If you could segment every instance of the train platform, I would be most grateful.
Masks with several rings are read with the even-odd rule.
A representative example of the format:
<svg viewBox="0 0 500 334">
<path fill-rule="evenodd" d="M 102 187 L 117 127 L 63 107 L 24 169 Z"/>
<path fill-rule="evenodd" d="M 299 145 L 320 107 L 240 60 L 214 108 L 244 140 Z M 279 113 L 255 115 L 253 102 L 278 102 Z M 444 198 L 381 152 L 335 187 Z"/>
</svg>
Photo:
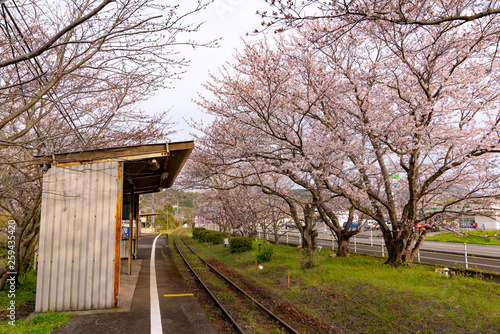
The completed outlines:
<svg viewBox="0 0 500 334">
<path fill-rule="evenodd" d="M 153 334 L 170 333 L 216 333 L 208 318 L 179 272 L 173 260 L 168 247 L 166 235 L 148 235 L 140 238 L 138 248 L 138 260 L 133 260 L 132 275 L 126 275 L 127 262 L 123 261 L 121 266 L 119 307 L 117 309 L 71 312 L 76 314 L 55 333 L 85 334 L 132 333 L 149 333 Z"/>
</svg>

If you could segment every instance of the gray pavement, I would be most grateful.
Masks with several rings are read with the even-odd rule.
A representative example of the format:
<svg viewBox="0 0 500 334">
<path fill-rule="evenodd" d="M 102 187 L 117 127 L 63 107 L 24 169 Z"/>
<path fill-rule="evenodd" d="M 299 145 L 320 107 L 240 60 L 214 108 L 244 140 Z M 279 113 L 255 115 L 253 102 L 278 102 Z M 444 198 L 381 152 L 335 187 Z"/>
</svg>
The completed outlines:
<svg viewBox="0 0 500 334">
<path fill-rule="evenodd" d="M 422 246 L 416 261 L 419 262 L 442 265 L 450 267 L 460 267 L 472 269 L 486 270 L 490 272 L 500 272 L 500 246 L 443 242 L 425 241 Z M 386 255 L 388 254 L 380 231 L 374 230 L 361 233 L 351 240 L 350 247 L 350 251 L 368 254 L 383 255 L 382 250 L 383 247 Z M 336 246 L 336 241 L 332 239 L 331 233 L 325 232 L 323 228 L 318 228 L 318 234 L 317 245 L 327 249 L 331 249 Z M 286 234 L 280 237 L 280 242 L 295 244 L 299 242 L 299 234 L 298 230 L 294 228 L 281 231 Z M 431 232 L 431 234 L 436 233 L 440 232 Z M 268 236 L 273 239 L 272 235 Z M 260 237 L 264 237 L 261 233 Z"/>
<path fill-rule="evenodd" d="M 128 276 L 122 271 L 120 281 L 120 293 L 119 308 L 111 310 L 74 312 L 78 315 L 74 316 L 55 333 L 87 334 L 130 333 L 216 333 L 203 310 L 180 274 L 171 256 L 165 235 L 161 236 L 156 243 L 155 252 L 156 285 L 159 304 L 162 331 L 156 332 L 151 329 L 151 319 L 157 317 L 151 311 L 150 306 L 151 292 L 150 269 L 151 246 L 156 235 L 144 236 L 139 239 L 138 260 L 133 260 L 133 276 Z"/>
<path fill-rule="evenodd" d="M 470 244 L 445 242 L 427 241 L 426 239 L 421 248 L 422 250 L 435 251 L 442 251 L 464 253 L 465 246 L 469 255 L 484 256 L 500 257 L 500 246 L 490 245 Z M 360 233 L 357 237 L 357 241 L 364 243 L 373 243 L 374 246 L 381 246 L 384 242 L 381 236 L 381 232 L 376 230 L 376 231 Z M 318 239 L 321 239 L 325 246 L 332 238 L 331 233 L 321 231 L 318 235 Z M 294 229 L 288 231 L 290 239 L 295 242 L 298 238 L 299 234 L 298 230 Z M 284 236 L 279 240 L 284 240 Z"/>
</svg>

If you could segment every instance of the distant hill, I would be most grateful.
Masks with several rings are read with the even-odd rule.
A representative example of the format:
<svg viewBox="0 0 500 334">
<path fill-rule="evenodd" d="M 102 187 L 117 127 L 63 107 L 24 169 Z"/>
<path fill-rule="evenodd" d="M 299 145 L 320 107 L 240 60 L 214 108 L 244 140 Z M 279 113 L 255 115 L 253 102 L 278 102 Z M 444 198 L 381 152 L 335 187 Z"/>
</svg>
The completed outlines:
<svg viewBox="0 0 500 334">
<path fill-rule="evenodd" d="M 140 200 L 140 207 L 141 213 L 152 213 L 154 212 L 162 214 L 166 213 L 168 211 L 170 216 L 182 223 L 189 223 L 193 221 L 194 217 L 193 213 L 195 204 L 198 196 L 198 192 L 190 192 L 179 190 L 169 188 L 159 192 L 155 193 L 141 195 Z M 160 215 L 158 219 L 163 218 Z"/>
</svg>

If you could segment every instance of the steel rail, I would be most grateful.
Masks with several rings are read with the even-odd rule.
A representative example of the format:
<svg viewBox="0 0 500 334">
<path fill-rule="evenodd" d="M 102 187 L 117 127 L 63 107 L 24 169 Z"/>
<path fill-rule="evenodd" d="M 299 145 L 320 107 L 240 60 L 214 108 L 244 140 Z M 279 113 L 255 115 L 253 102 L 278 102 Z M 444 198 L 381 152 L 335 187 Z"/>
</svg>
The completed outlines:
<svg viewBox="0 0 500 334">
<path fill-rule="evenodd" d="M 205 264 L 214 272 L 220 276 L 223 279 L 246 297 L 248 298 L 263 311 L 268 315 L 279 323 L 283 327 L 289 332 L 295 334 L 300 334 L 290 326 L 284 321 L 269 310 L 248 294 L 234 283 L 218 271 L 211 265 L 206 261 L 191 248 L 181 236 L 181 239 L 188 248 Z"/>
<path fill-rule="evenodd" d="M 173 241 L 176 248 L 179 254 L 189 269 L 214 301 L 221 310 L 239 333 L 244 334 L 245 334 L 244 330 L 240 327 L 236 321 L 229 313 L 219 301 L 216 297 L 206 285 L 194 270 L 183 255 L 178 246 L 176 242 L 175 238 L 173 238 Z"/>
</svg>

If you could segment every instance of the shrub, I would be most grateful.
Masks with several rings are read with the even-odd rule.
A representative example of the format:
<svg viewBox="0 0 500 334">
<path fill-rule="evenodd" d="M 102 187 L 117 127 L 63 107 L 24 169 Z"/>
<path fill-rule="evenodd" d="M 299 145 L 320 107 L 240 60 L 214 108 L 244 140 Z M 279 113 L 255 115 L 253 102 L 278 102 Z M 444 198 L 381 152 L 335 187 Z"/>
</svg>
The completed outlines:
<svg viewBox="0 0 500 334">
<path fill-rule="evenodd" d="M 201 227 L 194 227 L 192 231 L 192 235 L 194 239 L 199 239 L 199 233 L 204 230 L 206 230 L 205 228 Z"/>
<path fill-rule="evenodd" d="M 222 244 L 224 238 L 229 238 L 230 236 L 230 234 L 226 232 L 217 232 L 213 234 L 212 239 L 212 243 L 215 244 Z"/>
<path fill-rule="evenodd" d="M 299 260 L 301 264 L 302 269 L 309 269 L 314 267 L 318 265 L 319 264 L 319 260 L 315 251 L 311 249 L 305 248 L 299 250 Z"/>
<path fill-rule="evenodd" d="M 209 230 L 203 229 L 204 230 L 199 230 L 197 233 L 197 239 L 201 241 L 203 237 L 204 234 L 209 232 Z"/>
<path fill-rule="evenodd" d="M 200 231 L 199 236 L 199 240 L 203 242 L 212 242 L 213 239 L 215 234 L 220 232 L 210 230 L 206 230 L 204 231 Z"/>
<path fill-rule="evenodd" d="M 230 252 L 233 253 L 240 253 L 252 250 L 252 247 L 253 239 L 249 238 L 237 237 L 235 237 L 230 239 Z"/>
<path fill-rule="evenodd" d="M 263 263 L 268 262 L 272 259 L 274 252 L 274 248 L 269 244 L 264 244 L 260 249 L 257 255 L 256 254 L 256 259 L 258 263 Z"/>
</svg>

